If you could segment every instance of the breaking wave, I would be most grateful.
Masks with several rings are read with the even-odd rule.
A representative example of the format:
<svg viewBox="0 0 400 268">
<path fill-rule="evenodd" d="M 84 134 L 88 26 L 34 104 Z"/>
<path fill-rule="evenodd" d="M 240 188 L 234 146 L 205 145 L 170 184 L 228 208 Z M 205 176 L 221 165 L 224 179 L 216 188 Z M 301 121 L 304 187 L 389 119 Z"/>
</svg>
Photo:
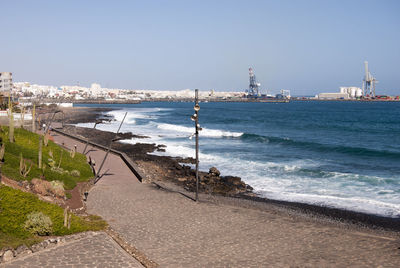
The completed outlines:
<svg viewBox="0 0 400 268">
<path fill-rule="evenodd" d="M 211 129 L 203 128 L 200 135 L 203 136 L 208 137 L 212 137 L 216 138 L 221 137 L 239 137 L 243 135 L 243 133 L 239 132 L 233 132 L 214 129 Z M 167 130 L 181 132 L 191 134 L 194 132 L 194 127 L 187 127 L 178 125 L 168 124 L 159 124 L 158 123 L 157 128 L 164 130 Z"/>
</svg>

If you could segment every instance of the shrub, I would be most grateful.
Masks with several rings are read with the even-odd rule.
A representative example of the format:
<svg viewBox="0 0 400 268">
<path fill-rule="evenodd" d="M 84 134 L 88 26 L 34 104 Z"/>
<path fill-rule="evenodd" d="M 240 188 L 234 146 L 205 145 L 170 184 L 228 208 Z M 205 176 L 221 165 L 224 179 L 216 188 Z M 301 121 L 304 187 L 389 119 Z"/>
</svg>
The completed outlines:
<svg viewBox="0 0 400 268">
<path fill-rule="evenodd" d="M 72 170 L 70 173 L 70 175 L 76 177 L 80 177 L 81 174 L 80 173 L 78 170 Z"/>
<path fill-rule="evenodd" d="M 24 224 L 24 229 L 31 233 L 32 234 L 36 234 L 41 236 L 46 235 L 50 235 L 53 231 L 51 218 L 45 215 L 41 212 L 31 212 L 27 217 L 27 219 Z"/>
<path fill-rule="evenodd" d="M 59 181 L 52 181 L 50 182 L 51 186 L 51 192 L 55 194 L 56 196 L 61 197 L 65 197 L 64 186 L 63 182 Z"/>
<path fill-rule="evenodd" d="M 60 167 L 52 167 L 51 170 L 57 173 L 62 174 L 67 172 L 62 168 Z"/>
<path fill-rule="evenodd" d="M 53 189 L 60 189 L 64 190 L 64 186 L 63 182 L 59 181 L 52 181 L 50 182 Z"/>
<path fill-rule="evenodd" d="M 46 132 L 44 135 L 44 140 L 43 141 L 45 146 L 47 147 L 49 142 L 50 136 L 49 132 Z"/>
<path fill-rule="evenodd" d="M 71 175 L 69 174 L 71 173 L 67 170 L 63 170 L 65 169 L 58 167 L 54 167 L 52 168 L 51 169 L 51 170 L 59 174 Z"/>
<path fill-rule="evenodd" d="M 1 138 L 0 140 L 1 145 L 0 152 L 0 162 L 3 162 L 5 153 L 5 143 L 3 143 L 2 142 Z"/>
<path fill-rule="evenodd" d="M 25 179 L 27 175 L 28 175 L 31 170 L 33 164 L 31 163 L 30 167 L 28 169 L 28 164 L 26 163 L 30 161 L 26 161 L 23 157 L 21 152 L 20 154 L 20 165 L 19 167 L 20 175 L 24 177 Z"/>
<path fill-rule="evenodd" d="M 73 158 L 75 157 L 76 151 L 76 147 L 74 147 L 74 148 L 70 150 L 70 157 Z"/>
</svg>

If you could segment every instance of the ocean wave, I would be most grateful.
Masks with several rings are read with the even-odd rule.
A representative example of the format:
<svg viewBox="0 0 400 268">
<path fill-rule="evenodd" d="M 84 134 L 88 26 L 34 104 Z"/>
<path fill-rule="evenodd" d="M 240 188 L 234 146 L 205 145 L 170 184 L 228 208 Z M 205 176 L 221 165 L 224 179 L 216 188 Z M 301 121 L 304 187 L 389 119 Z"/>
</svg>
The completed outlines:
<svg viewBox="0 0 400 268">
<path fill-rule="evenodd" d="M 203 128 L 201 132 L 200 133 L 201 136 L 218 138 L 216 137 L 239 137 L 243 135 L 243 133 L 239 132 L 234 132 L 226 131 L 215 129 L 211 129 Z M 173 131 L 186 133 L 190 134 L 194 133 L 194 127 L 187 127 L 178 125 L 168 124 L 159 124 L 158 123 L 157 128 L 164 130 L 168 130 Z"/>
<path fill-rule="evenodd" d="M 187 146 L 186 144 L 179 143 L 167 141 L 163 142 L 165 146 L 165 152 L 160 152 L 156 151 L 148 154 L 159 155 L 166 155 L 176 157 L 190 157 L 195 158 L 195 148 L 191 146 Z M 207 172 L 210 167 L 215 165 L 224 161 L 224 159 L 217 155 L 204 153 L 200 150 L 199 154 L 200 164 L 200 169 Z"/>
<path fill-rule="evenodd" d="M 333 145 L 323 144 L 315 142 L 303 141 L 298 141 L 287 138 L 268 136 L 257 135 L 255 134 L 244 133 L 240 138 L 246 141 L 258 142 L 288 146 L 290 146 L 302 149 L 306 149 L 321 152 L 334 152 L 353 155 L 360 156 L 377 157 L 397 159 L 400 159 L 400 153 L 391 151 L 383 150 L 379 150 L 357 147 L 346 146 L 340 145 Z"/>
<path fill-rule="evenodd" d="M 369 187 L 384 187 L 388 185 L 399 186 L 400 182 L 394 178 L 388 177 L 382 177 L 370 175 L 332 171 L 323 170 L 319 167 L 321 163 L 316 163 L 304 160 L 288 162 L 268 162 L 248 161 L 233 159 L 231 158 L 229 161 L 245 166 L 249 170 L 254 173 L 263 172 L 264 174 L 268 174 L 276 178 L 283 179 L 296 180 L 300 185 L 299 180 L 305 180 L 314 183 L 317 181 L 328 181 L 331 183 L 339 184 L 343 186 L 348 183 L 355 185 Z M 235 168 L 232 164 L 231 169 Z"/>
<path fill-rule="evenodd" d="M 261 195 L 269 198 L 286 201 L 294 202 L 298 202 L 322 206 L 336 208 L 344 209 L 366 213 L 384 216 L 389 217 L 396 218 L 400 217 L 400 205 L 361 197 L 344 197 L 328 195 L 314 194 L 303 193 L 283 192 L 270 192 L 269 189 L 258 189 L 257 192 Z"/>
<path fill-rule="evenodd" d="M 124 122 L 128 124 L 134 124 L 136 123 L 136 119 L 149 119 L 149 120 L 158 118 L 158 116 L 154 115 L 149 112 L 141 111 L 143 110 L 138 111 L 134 110 L 117 110 L 113 111 L 107 112 L 107 115 L 109 115 L 113 117 L 115 121 L 121 122 L 126 112 L 127 112 L 127 115 Z"/>
</svg>

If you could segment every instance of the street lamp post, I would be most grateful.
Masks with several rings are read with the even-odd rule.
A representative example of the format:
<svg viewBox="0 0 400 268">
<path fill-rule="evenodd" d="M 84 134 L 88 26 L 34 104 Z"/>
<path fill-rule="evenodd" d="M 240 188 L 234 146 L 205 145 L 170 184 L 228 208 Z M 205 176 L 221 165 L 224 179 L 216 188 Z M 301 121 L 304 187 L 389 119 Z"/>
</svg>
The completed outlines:
<svg viewBox="0 0 400 268">
<path fill-rule="evenodd" d="M 200 109 L 200 107 L 198 103 L 198 89 L 195 89 L 195 104 L 194 109 L 195 113 L 191 116 L 191 118 L 195 123 L 195 136 L 196 156 L 196 199 L 195 197 L 196 202 L 198 201 L 199 183 L 199 176 L 198 172 L 199 168 L 199 132 L 201 129 L 201 128 L 198 121 L 198 113 Z"/>
</svg>

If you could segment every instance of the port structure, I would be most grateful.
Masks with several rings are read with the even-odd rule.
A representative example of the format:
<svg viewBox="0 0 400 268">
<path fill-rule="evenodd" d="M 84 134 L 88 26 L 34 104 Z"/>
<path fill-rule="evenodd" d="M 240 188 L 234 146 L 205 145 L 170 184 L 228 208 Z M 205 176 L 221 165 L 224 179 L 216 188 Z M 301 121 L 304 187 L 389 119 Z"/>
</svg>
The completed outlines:
<svg viewBox="0 0 400 268">
<path fill-rule="evenodd" d="M 362 85 L 363 96 L 367 97 L 366 96 L 368 95 L 372 97 L 374 97 L 376 96 L 375 91 L 375 87 L 377 82 L 378 82 L 375 77 L 373 77 L 368 68 L 368 61 L 366 61 L 364 62 L 365 68 L 365 76 L 363 79 L 363 87 Z"/>
<path fill-rule="evenodd" d="M 257 82 L 256 77 L 252 68 L 250 66 L 249 71 L 249 88 L 250 89 L 246 90 L 247 96 L 251 98 L 255 98 L 260 97 L 259 86 L 260 88 L 261 84 Z"/>
</svg>

